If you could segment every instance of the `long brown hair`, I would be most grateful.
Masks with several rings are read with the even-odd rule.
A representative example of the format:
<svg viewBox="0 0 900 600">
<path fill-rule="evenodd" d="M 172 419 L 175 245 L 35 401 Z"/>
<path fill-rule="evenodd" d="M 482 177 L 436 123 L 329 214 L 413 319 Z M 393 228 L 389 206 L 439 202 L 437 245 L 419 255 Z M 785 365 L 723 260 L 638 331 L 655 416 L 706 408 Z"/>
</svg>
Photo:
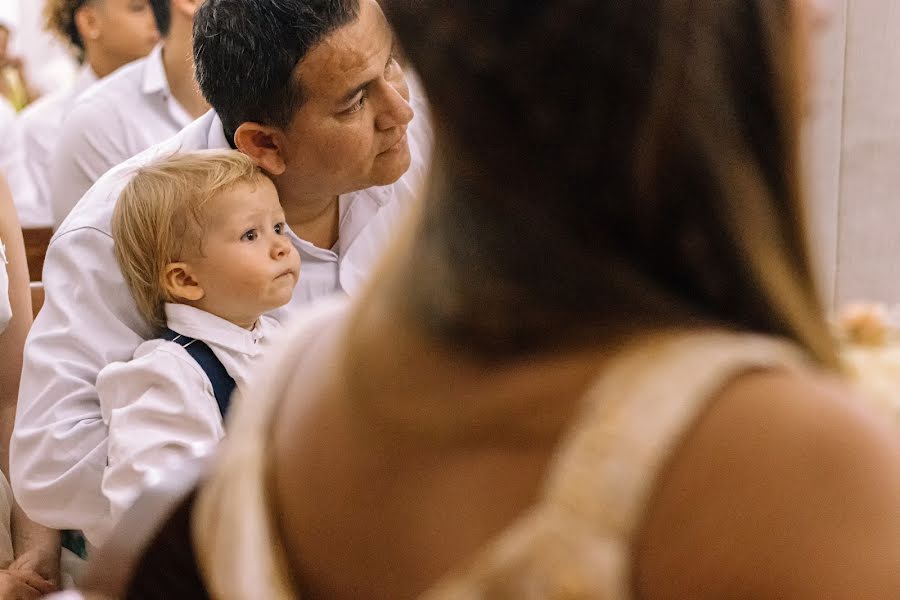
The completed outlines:
<svg viewBox="0 0 900 600">
<path fill-rule="evenodd" d="M 388 0 L 384 5 L 430 96 L 438 129 L 438 159 L 400 290 L 412 316 L 444 342 L 490 358 L 524 354 L 562 346 L 608 341 L 641 329 L 706 323 L 793 339 L 823 364 L 835 365 L 835 352 L 814 282 L 807 245 L 798 169 L 799 105 L 799 66 L 794 6 L 790 0 L 570 0 L 550 2 L 527 0 L 445 3 L 428 0 Z"/>
</svg>

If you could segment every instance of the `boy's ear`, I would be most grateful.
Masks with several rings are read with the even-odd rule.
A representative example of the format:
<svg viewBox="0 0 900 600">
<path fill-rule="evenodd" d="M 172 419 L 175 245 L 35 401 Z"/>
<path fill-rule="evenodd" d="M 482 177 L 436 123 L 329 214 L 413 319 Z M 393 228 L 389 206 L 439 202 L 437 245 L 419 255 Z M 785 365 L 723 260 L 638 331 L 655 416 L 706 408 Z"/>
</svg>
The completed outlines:
<svg viewBox="0 0 900 600">
<path fill-rule="evenodd" d="M 100 26 L 98 16 L 95 7 L 89 4 L 85 4 L 78 9 L 74 15 L 75 26 L 80 36 L 84 39 L 94 40 L 99 38 L 100 34 Z"/>
<path fill-rule="evenodd" d="M 286 163 L 284 154 L 287 146 L 285 134 L 276 127 L 267 126 L 252 122 L 245 122 L 239 126 L 235 133 L 234 140 L 237 149 L 252 159 L 261 168 L 272 176 L 278 176 L 284 173 L 286 167 Z"/>
<path fill-rule="evenodd" d="M 163 282 L 166 289 L 171 296 L 177 299 L 187 301 L 198 301 L 204 297 L 205 293 L 197 280 L 192 275 L 190 266 L 186 263 L 169 263 L 164 270 L 163 278 Z"/>
</svg>

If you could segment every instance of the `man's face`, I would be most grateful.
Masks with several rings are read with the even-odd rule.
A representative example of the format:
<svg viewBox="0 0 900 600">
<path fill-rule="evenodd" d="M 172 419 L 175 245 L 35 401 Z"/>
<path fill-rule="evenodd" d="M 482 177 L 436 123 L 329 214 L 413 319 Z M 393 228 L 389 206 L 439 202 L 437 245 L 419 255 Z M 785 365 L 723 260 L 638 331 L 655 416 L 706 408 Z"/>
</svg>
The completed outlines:
<svg viewBox="0 0 900 600">
<path fill-rule="evenodd" d="M 414 114 L 408 103 L 409 92 L 403 72 L 393 55 L 393 35 L 377 3 L 373 0 L 361 0 L 359 19 L 332 33 L 310 51 L 296 69 L 295 76 L 299 79 L 304 101 L 286 130 L 287 147 L 282 150 L 287 170 L 279 180 L 279 187 L 285 194 L 334 195 L 396 182 L 410 166 L 410 153 L 405 131 Z"/>
</svg>

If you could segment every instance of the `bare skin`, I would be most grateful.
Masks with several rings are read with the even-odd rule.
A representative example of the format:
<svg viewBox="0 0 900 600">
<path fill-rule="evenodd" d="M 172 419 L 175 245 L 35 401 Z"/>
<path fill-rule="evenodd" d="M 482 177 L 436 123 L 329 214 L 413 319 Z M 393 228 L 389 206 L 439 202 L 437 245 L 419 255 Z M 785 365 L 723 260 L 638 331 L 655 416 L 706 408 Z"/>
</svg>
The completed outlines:
<svg viewBox="0 0 900 600">
<path fill-rule="evenodd" d="M 571 425 L 580 397 L 605 360 L 607 349 L 561 353 L 503 366 L 478 365 L 418 335 L 382 292 L 374 292 L 358 307 L 350 329 L 354 334 L 340 361 L 324 356 L 321 382 L 295 381 L 285 396 L 306 401 L 285 402 L 276 429 L 272 479 L 289 553 L 303 598 L 338 600 L 362 597 L 377 599 L 417 597 L 450 570 L 461 565 L 533 504 L 561 434 Z M 900 447 L 892 434 L 857 407 L 858 401 L 833 377 L 813 373 L 801 376 L 764 372 L 741 376 L 720 392 L 664 470 L 643 524 L 633 560 L 636 594 L 641 599 L 778 597 L 805 598 L 895 598 L 900 585 Z"/>
<path fill-rule="evenodd" d="M 32 322 L 32 310 L 27 265 L 21 232 L 9 191 L 4 181 L 0 178 L 0 238 L 7 247 L 9 282 L 9 297 L 14 317 L 0 337 L 0 354 L 5 358 L 0 365 L 0 464 L 7 479 L 9 472 L 9 442 L 15 417 L 23 348 L 26 336 Z M 0 570 L 0 599 L 37 597 L 52 590 L 59 575 L 59 533 L 40 526 L 30 521 L 18 507 L 14 505 L 10 526 L 13 538 L 15 560 L 6 570 Z"/>
</svg>

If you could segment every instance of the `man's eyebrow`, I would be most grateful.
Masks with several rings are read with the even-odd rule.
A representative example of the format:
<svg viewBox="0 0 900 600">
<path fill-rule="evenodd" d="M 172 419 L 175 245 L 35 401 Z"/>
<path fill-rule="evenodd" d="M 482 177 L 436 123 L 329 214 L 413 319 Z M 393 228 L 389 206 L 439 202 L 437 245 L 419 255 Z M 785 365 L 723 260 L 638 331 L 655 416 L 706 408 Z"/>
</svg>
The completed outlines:
<svg viewBox="0 0 900 600">
<path fill-rule="evenodd" d="M 339 105 L 343 105 L 349 103 L 354 98 L 363 90 L 371 85 L 378 78 L 374 78 L 365 82 L 354 88 L 339 101 Z M 392 36 L 390 51 L 388 59 L 385 65 L 385 70 L 395 58 L 396 42 L 396 38 Z"/>
</svg>

